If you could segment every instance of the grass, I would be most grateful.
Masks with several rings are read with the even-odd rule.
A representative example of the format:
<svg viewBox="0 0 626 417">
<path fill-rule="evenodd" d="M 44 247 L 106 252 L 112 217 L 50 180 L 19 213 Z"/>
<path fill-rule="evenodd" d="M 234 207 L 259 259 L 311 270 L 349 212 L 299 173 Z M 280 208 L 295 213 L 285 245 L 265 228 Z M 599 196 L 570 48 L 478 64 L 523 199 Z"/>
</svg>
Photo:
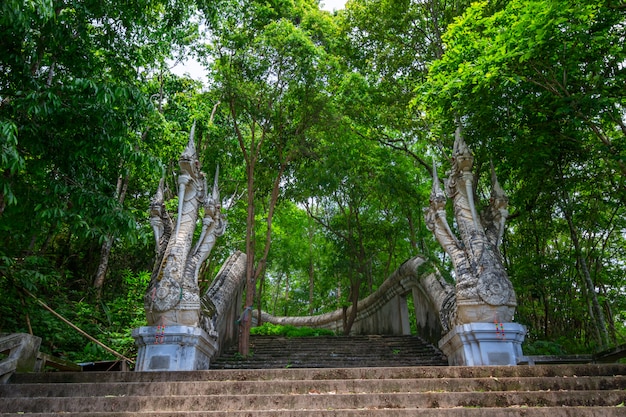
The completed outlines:
<svg viewBox="0 0 626 417">
<path fill-rule="evenodd" d="M 280 325 L 269 323 L 265 323 L 261 326 L 251 328 L 250 333 L 252 335 L 281 336 L 290 338 L 305 337 L 329 336 L 333 336 L 336 334 L 332 331 L 327 329 L 321 329 L 306 327 L 298 327 L 290 325 Z"/>
</svg>

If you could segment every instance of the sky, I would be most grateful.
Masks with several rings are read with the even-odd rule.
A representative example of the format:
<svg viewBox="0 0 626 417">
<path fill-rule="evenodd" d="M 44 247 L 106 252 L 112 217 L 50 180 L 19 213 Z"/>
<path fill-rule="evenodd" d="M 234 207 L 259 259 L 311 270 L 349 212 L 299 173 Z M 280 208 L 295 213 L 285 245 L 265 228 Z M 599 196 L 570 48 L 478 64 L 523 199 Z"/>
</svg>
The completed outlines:
<svg viewBox="0 0 626 417">
<path fill-rule="evenodd" d="M 335 10 L 343 9 L 345 4 L 347 0 L 320 0 L 320 3 L 323 3 L 321 7 L 322 10 L 332 11 Z"/>
<path fill-rule="evenodd" d="M 194 79 L 204 82 L 206 81 L 205 76 L 205 71 L 201 64 L 194 59 L 191 59 L 183 63 L 180 63 L 171 68 L 172 72 L 178 75 L 183 75 L 188 74 Z M 343 9 L 347 0 L 320 0 L 321 10 L 331 11 Z"/>
</svg>

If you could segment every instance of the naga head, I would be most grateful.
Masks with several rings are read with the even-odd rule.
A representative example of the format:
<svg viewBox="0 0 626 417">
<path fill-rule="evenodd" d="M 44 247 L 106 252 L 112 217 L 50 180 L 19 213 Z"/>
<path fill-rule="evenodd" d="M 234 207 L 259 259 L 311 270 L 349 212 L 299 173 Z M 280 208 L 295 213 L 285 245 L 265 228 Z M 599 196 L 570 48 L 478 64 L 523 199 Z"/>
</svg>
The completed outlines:
<svg viewBox="0 0 626 417">
<path fill-rule="evenodd" d="M 501 212 L 508 212 L 508 198 L 505 193 L 503 189 L 500 185 L 497 178 L 493 164 L 491 161 L 491 179 L 492 187 L 490 199 L 490 205 L 497 210 Z"/>
<path fill-rule="evenodd" d="M 160 217 L 164 209 L 164 178 L 161 178 L 157 191 L 151 200 L 150 205 L 150 213 L 152 217 Z"/>
<path fill-rule="evenodd" d="M 474 157 L 462 136 L 460 127 L 457 127 L 455 134 L 455 140 L 453 148 L 453 153 L 452 157 L 453 161 L 453 169 L 460 173 L 463 172 L 469 172 L 472 168 L 474 160 Z"/>
<path fill-rule="evenodd" d="M 221 201 L 219 191 L 218 181 L 219 169 L 219 165 L 218 165 L 215 173 L 213 187 L 211 193 L 206 196 L 204 203 L 205 213 L 212 217 L 216 217 L 221 210 Z"/>
<path fill-rule="evenodd" d="M 430 204 L 433 209 L 437 211 L 445 209 L 447 199 L 445 195 L 440 186 L 437 171 L 436 163 L 433 160 L 433 183 L 430 196 Z"/>
<path fill-rule="evenodd" d="M 183 175 L 188 175 L 192 177 L 198 177 L 200 170 L 200 164 L 198 159 L 194 141 L 195 131 L 195 121 L 191 128 L 188 143 L 179 160 L 179 165 Z"/>
</svg>

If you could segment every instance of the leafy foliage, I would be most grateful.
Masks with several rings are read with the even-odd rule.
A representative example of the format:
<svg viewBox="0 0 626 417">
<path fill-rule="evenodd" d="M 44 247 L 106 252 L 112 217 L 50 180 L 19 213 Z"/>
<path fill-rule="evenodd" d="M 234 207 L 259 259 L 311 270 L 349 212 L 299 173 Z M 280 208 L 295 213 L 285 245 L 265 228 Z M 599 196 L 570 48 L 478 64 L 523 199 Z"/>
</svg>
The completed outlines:
<svg viewBox="0 0 626 417">
<path fill-rule="evenodd" d="M 623 90 L 614 88 L 624 82 L 624 50 L 616 46 L 623 43 L 624 10 L 604 1 L 560 2 L 546 1 L 510 1 L 497 8 L 486 2 L 473 4 L 445 33 L 446 54 L 431 67 L 428 83 L 421 87 L 429 114 L 442 130 L 450 129 L 455 119 L 461 119 L 468 137 L 485 165 L 487 156 L 498 159 L 499 177 L 505 178 L 511 190 L 512 217 L 504 248 L 510 273 L 519 296 L 519 320 L 529 324 L 531 339 L 551 340 L 563 336 L 578 343 L 576 350 L 600 348 L 623 338 L 610 323 L 615 311 L 622 311 L 622 302 L 607 295 L 623 287 L 623 245 L 623 210 L 625 177 L 623 144 L 626 137 Z"/>
<path fill-rule="evenodd" d="M 202 270 L 201 288 L 207 287 L 225 259 L 236 249 L 248 251 L 254 261 L 254 280 L 248 289 L 257 307 L 279 315 L 318 314 L 347 306 L 370 294 L 407 258 L 421 253 L 452 282 L 454 278 L 448 261 L 423 223 L 422 208 L 428 204 L 433 158 L 445 169 L 457 120 L 476 158 L 479 179 L 493 159 L 500 181 L 509 194 L 511 212 L 501 251 L 518 296 L 517 320 L 529 326 L 527 353 L 583 353 L 626 339 L 624 287 L 626 174 L 624 8 L 613 1 L 517 0 L 482 2 L 427 0 L 352 0 L 336 14 L 319 11 L 316 0 L 220 1 L 5 1 L 0 6 L 0 210 L 0 331 L 32 331 L 44 338 L 43 350 L 82 362 L 110 357 L 33 302 L 21 289 L 33 292 L 61 314 L 108 345 L 130 356 L 135 350 L 128 331 L 143 323 L 141 295 L 153 261 L 152 238 L 146 210 L 159 178 L 164 175 L 168 191 L 176 188 L 177 162 L 192 122 L 196 122 L 197 146 L 208 175 L 218 166 L 229 226 Z M 207 85 L 171 74 L 166 67 L 197 51 L 210 77 Z M 111 244 L 107 277 L 100 299 L 92 281 L 107 241 Z M 477 202 L 487 199 L 488 184 L 478 181 Z M 205 38 L 201 40 L 197 24 L 204 23 Z M 284 332 L 265 325 L 266 332 Z"/>
<path fill-rule="evenodd" d="M 251 328 L 251 334 L 255 335 L 276 336 L 282 336 L 290 338 L 305 337 L 328 336 L 332 336 L 335 334 L 331 330 L 323 329 L 316 329 L 305 327 L 297 327 L 289 325 L 278 325 L 270 323 L 264 323 L 263 325 Z"/>
</svg>

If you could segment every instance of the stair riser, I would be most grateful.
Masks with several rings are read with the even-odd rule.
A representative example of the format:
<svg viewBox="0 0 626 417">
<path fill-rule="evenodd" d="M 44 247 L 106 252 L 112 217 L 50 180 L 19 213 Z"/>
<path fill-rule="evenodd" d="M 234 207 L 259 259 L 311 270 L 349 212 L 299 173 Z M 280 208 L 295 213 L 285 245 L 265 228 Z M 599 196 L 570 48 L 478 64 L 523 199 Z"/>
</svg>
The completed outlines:
<svg viewBox="0 0 626 417">
<path fill-rule="evenodd" d="M 233 352 L 211 363 L 212 370 L 181 372 L 98 372 L 15 375 L 10 384 L 0 386 L 0 413 L 0 417 L 46 417 L 60 414 L 69 417 L 374 417 L 625 417 L 626 387 L 626 365 L 505 366 L 501 367 L 449 367 L 441 352 L 416 337 L 363 336 L 350 338 L 287 339 L 283 338 L 255 337 L 251 338 L 253 356 L 244 361 L 231 361 Z M 274 367 L 295 367 L 290 369 L 218 370 L 219 366 Z"/>
<path fill-rule="evenodd" d="M 243 361 L 235 363 L 224 362 L 215 365 L 214 369 L 226 370 L 247 369 L 273 369 L 324 368 L 361 368 L 366 366 L 370 362 L 363 360 L 353 362 L 342 360 L 326 360 L 321 362 L 306 360 L 294 360 L 288 361 L 280 360 L 255 362 Z M 377 367 L 435 366 L 441 366 L 440 362 L 414 361 L 389 361 L 377 360 Z"/>
<path fill-rule="evenodd" d="M 314 380 L 345 379 L 411 379 L 434 378 L 493 378 L 514 377 L 522 378 L 529 377 L 569 377 L 626 375 L 626 365 L 551 365 L 529 366 L 453 367 L 402 367 L 396 368 L 302 369 L 244 370 L 220 370 L 177 372 L 98 372 L 27 374 L 17 374 L 12 377 L 11 383 L 50 383 L 111 382 L 115 383 L 138 382 L 214 381 Z"/>
<path fill-rule="evenodd" d="M 440 366 L 447 365 L 447 360 L 442 352 L 429 343 L 417 336 L 370 336 L 291 338 L 267 336 L 251 336 L 250 343 L 251 357 L 244 360 L 237 359 L 238 355 L 234 347 L 226 351 L 212 363 L 212 369 L 260 369 L 290 367 L 328 368 L 333 367 L 416 366 Z"/>
<path fill-rule="evenodd" d="M 0 385 L 0 397 L 69 397 L 79 395 L 83 397 L 102 396 L 107 395 L 118 396 L 221 395 L 301 394 L 334 392 L 340 394 L 371 392 L 383 393 L 452 392 L 517 391 L 552 391 L 613 390 L 626 389 L 626 376 L 610 377 L 544 378 L 482 378 L 434 379 L 350 380 L 291 381 L 277 380 L 270 383 L 263 381 L 208 381 L 186 382 L 154 382 L 146 383 L 54 384 L 48 385 L 34 384 Z"/>
<path fill-rule="evenodd" d="M 401 408 L 508 407 L 544 407 L 615 406 L 626 401 L 626 391 L 613 391 L 539 392 L 495 392 L 473 393 L 430 393 L 378 394 L 378 393 L 338 395 L 252 395 L 156 397 L 40 398 L 16 398 L 4 400 L 4 412 L 18 412 L 26 410 L 30 412 L 113 412 L 123 410 L 128 412 L 171 411 L 183 410 L 188 411 L 237 410 L 317 410 L 385 408 L 394 409 Z"/>
<path fill-rule="evenodd" d="M 63 417 L 135 417 L 139 416 L 152 417 L 521 417 L 624 417 L 624 408 L 608 407 L 589 408 L 579 407 L 574 409 L 559 407 L 557 408 L 517 408 L 505 409 L 483 408 L 429 409 L 404 409 L 330 410 L 319 411 L 309 410 L 303 410 L 239 411 L 185 412 L 149 412 L 145 413 L 127 412 L 83 413 L 73 413 L 63 414 Z M 0 413 L 0 417 L 59 417 L 56 413 L 33 414 L 29 413 L 19 414 L 6 414 Z"/>
<path fill-rule="evenodd" d="M 310 410 L 300 410 L 296 411 L 286 410 L 258 411 L 221 411 L 199 412 L 165 412 L 129 413 L 117 412 L 95 413 L 71 413 L 63 414 L 63 417 L 134 417 L 138 416 L 153 417 L 517 417 L 521 416 L 528 417 L 624 417 L 624 408 L 604 407 L 591 408 L 579 407 L 575 409 L 559 407 L 557 408 L 513 408 L 509 409 L 479 408 L 429 409 L 387 409 L 377 410 L 373 409 L 365 410 L 326 410 L 322 411 Z M 0 413 L 0 417 L 60 417 L 55 413 L 33 414 L 29 413 L 19 414 Z"/>
</svg>

